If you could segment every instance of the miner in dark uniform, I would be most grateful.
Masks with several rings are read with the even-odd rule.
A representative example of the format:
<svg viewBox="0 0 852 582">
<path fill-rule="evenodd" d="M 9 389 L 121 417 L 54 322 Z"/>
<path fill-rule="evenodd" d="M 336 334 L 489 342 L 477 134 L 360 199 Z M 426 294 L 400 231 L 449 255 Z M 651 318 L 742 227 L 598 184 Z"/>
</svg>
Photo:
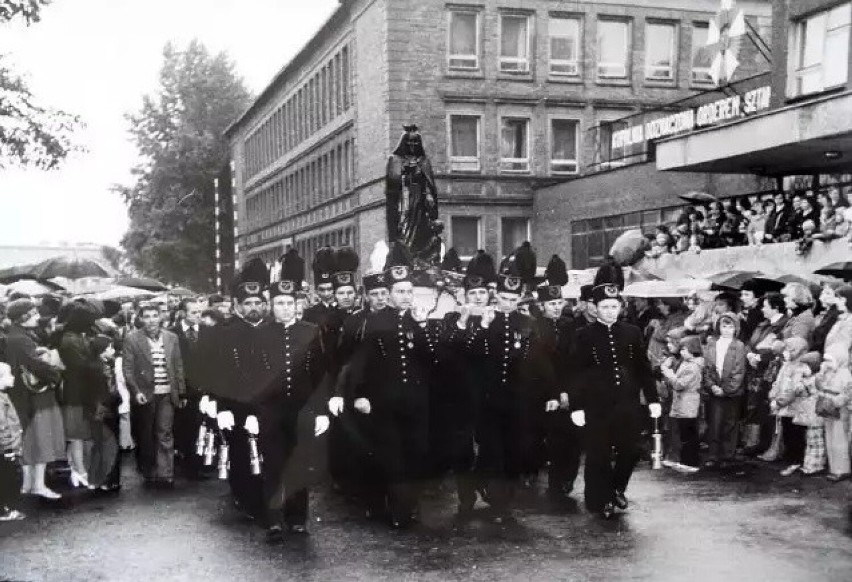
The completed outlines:
<svg viewBox="0 0 852 582">
<path fill-rule="evenodd" d="M 533 320 L 517 311 L 523 285 L 521 277 L 514 271 L 514 263 L 509 262 L 508 270 L 498 275 L 496 310 L 489 308 L 485 310 L 480 325 L 485 331 L 481 340 L 473 342 L 474 354 L 486 359 L 487 378 L 483 395 L 480 428 L 479 471 L 487 483 L 487 494 L 494 513 L 494 522 L 500 525 L 512 520 L 511 503 L 518 480 L 528 465 L 532 439 L 531 420 L 537 413 L 530 408 L 537 399 L 532 393 L 533 363 L 538 338 Z M 558 409 L 558 397 L 551 379 L 538 377 L 539 385 L 534 388 L 540 394 L 548 394 L 544 408 L 549 412 Z"/>
<path fill-rule="evenodd" d="M 592 292 L 592 300 L 596 305 L 598 321 L 579 330 L 573 356 L 570 395 L 571 399 L 572 419 L 577 426 L 585 426 L 586 461 L 585 466 L 585 504 L 590 511 L 599 512 L 606 518 L 613 517 L 616 508 L 626 509 L 628 503 L 625 493 L 632 473 L 640 457 L 640 436 L 644 415 L 640 400 L 640 392 L 645 395 L 652 417 L 659 417 L 661 411 L 652 371 L 643 344 L 641 331 L 637 327 L 619 320 L 622 303 L 618 286 L 604 283 L 595 286 Z"/>
<path fill-rule="evenodd" d="M 448 312 L 443 321 L 443 334 L 440 344 L 439 355 L 442 370 L 439 377 L 443 382 L 436 400 L 441 402 L 439 408 L 429 411 L 438 417 L 438 424 L 443 425 L 446 435 L 445 463 L 455 476 L 458 499 L 457 525 L 461 527 L 471 519 L 480 483 L 476 471 L 475 445 L 480 414 L 481 401 L 489 376 L 485 354 L 473 346 L 483 340 L 485 332 L 481 325 L 483 315 L 488 307 L 490 296 L 488 285 L 497 280 L 493 259 L 483 251 L 479 251 L 470 261 L 463 281 L 466 301 L 457 312 Z"/>
<path fill-rule="evenodd" d="M 431 356 L 425 331 L 426 313 L 413 307 L 413 285 L 411 281 L 411 268 L 397 244 L 388 255 L 386 275 L 390 282 L 390 300 L 394 309 L 380 311 L 367 317 L 364 344 L 365 351 L 364 380 L 356 382 L 354 407 L 361 414 L 369 415 L 370 437 L 385 490 L 375 491 L 376 498 L 381 495 L 386 498 L 391 525 L 396 528 L 404 527 L 417 517 L 420 482 L 423 476 L 428 444 L 428 379 L 426 375 Z M 373 509 L 381 510 L 374 498 Z"/>
<path fill-rule="evenodd" d="M 258 435 L 258 427 L 253 404 L 255 395 L 264 389 L 268 378 L 268 360 L 264 356 L 260 333 L 266 315 L 267 303 L 264 293 L 269 281 L 268 269 L 260 259 L 253 259 L 243 269 L 233 289 L 236 315 L 227 322 L 213 328 L 215 335 L 211 342 L 207 385 L 218 408 L 217 423 L 229 445 L 230 468 L 229 482 L 236 506 L 254 518 L 262 515 L 262 482 L 258 475 L 252 474 L 250 460 L 249 437 Z"/>
<path fill-rule="evenodd" d="M 260 330 L 263 357 L 269 380 L 254 402 L 259 424 L 259 444 L 263 459 L 263 478 L 264 524 L 267 528 L 267 540 L 272 543 L 281 541 L 283 534 L 282 521 L 290 533 L 307 534 L 306 524 L 308 515 L 308 488 L 322 473 L 322 451 L 315 440 L 329 428 L 329 419 L 326 408 L 326 395 L 318 392 L 325 369 L 322 335 L 318 326 L 296 318 L 296 302 L 304 274 L 304 263 L 295 252 L 284 257 L 280 281 L 269 286 L 272 320 Z"/>
<path fill-rule="evenodd" d="M 337 330 L 333 328 L 333 322 L 337 322 L 337 306 L 334 295 L 333 275 L 335 271 L 334 252 L 330 247 L 323 247 L 316 251 L 312 265 L 314 286 L 315 292 L 318 298 L 318 302 L 305 309 L 302 316 L 302 320 L 318 326 L 323 334 L 323 341 L 328 347 L 333 347 L 333 340 Z"/>
<path fill-rule="evenodd" d="M 573 342 L 576 331 L 573 319 L 565 316 L 563 312 L 565 301 L 562 296 L 562 288 L 568 281 L 565 263 L 554 254 L 546 269 L 546 284 L 538 287 L 536 291 L 542 314 L 537 323 L 542 354 L 557 384 L 559 395 L 559 410 L 545 416 L 547 458 L 549 462 L 548 481 L 548 496 L 555 501 L 564 501 L 571 493 L 579 468 L 581 453 L 580 429 L 571 422 L 569 409 L 568 380 L 571 373 L 570 358 L 573 351 Z"/>
</svg>

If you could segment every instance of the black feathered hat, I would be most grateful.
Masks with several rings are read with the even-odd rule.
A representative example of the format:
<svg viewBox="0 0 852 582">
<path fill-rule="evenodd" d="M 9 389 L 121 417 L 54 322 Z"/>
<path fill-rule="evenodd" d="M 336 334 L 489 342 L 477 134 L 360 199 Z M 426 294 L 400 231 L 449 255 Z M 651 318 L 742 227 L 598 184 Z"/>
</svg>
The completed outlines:
<svg viewBox="0 0 852 582">
<path fill-rule="evenodd" d="M 487 288 L 489 284 L 497 280 L 497 276 L 493 259 L 481 248 L 468 264 L 466 273 L 463 283 L 466 291 L 477 288 Z"/>
<path fill-rule="evenodd" d="M 393 242 L 388 253 L 385 264 L 385 274 L 387 278 L 389 287 L 395 283 L 406 281 L 411 281 L 412 267 L 413 262 L 409 251 L 401 242 Z"/>
<path fill-rule="evenodd" d="M 517 274 L 521 277 L 522 282 L 526 285 L 528 289 L 532 288 L 534 281 L 536 269 L 536 256 L 529 241 L 525 241 L 514 253 L 514 262 L 517 270 Z"/>
<path fill-rule="evenodd" d="M 462 268 L 462 263 L 456 249 L 452 246 L 445 254 L 441 263 L 440 268 L 445 271 L 461 272 Z"/>
<path fill-rule="evenodd" d="M 390 284 L 387 276 L 385 272 L 365 274 L 362 279 L 365 293 L 378 288 L 389 288 Z"/>
<path fill-rule="evenodd" d="M 360 260 L 358 254 L 350 247 L 344 247 L 337 250 L 334 255 L 334 261 L 335 267 L 332 282 L 335 290 L 341 287 L 350 286 L 356 288 L 356 275 Z"/>
<path fill-rule="evenodd" d="M 333 284 L 333 275 L 336 271 L 334 250 L 329 247 L 324 247 L 319 249 L 315 252 L 312 265 L 315 287 L 324 284 Z"/>
<path fill-rule="evenodd" d="M 568 276 L 565 262 L 557 255 L 555 253 L 551 258 L 545 270 L 545 277 L 549 285 L 565 286 L 568 282 Z"/>
<path fill-rule="evenodd" d="M 579 300 L 588 302 L 592 300 L 592 291 L 595 285 L 587 284 L 581 286 L 580 291 L 580 295 Z"/>
<path fill-rule="evenodd" d="M 623 271 L 622 267 L 617 264 L 612 256 L 607 256 L 604 260 L 603 264 L 599 267 L 594 279 L 593 284 L 595 286 L 607 284 L 616 286 L 619 291 L 623 290 L 625 283 Z"/>
<path fill-rule="evenodd" d="M 497 280 L 497 292 L 523 294 L 523 279 L 518 268 L 517 262 L 514 256 L 510 256 L 501 263 L 501 271 L 498 275 Z"/>
<path fill-rule="evenodd" d="M 270 299 L 280 295 L 289 295 L 294 297 L 301 291 L 302 283 L 305 273 L 305 260 L 299 256 L 297 250 L 291 247 L 285 254 L 282 259 L 281 280 L 270 285 Z"/>
<path fill-rule="evenodd" d="M 269 283 L 269 270 L 263 261 L 259 258 L 253 258 L 243 267 L 237 280 L 234 285 L 232 294 L 239 304 L 249 298 L 258 298 L 266 300 L 263 294 Z"/>
</svg>

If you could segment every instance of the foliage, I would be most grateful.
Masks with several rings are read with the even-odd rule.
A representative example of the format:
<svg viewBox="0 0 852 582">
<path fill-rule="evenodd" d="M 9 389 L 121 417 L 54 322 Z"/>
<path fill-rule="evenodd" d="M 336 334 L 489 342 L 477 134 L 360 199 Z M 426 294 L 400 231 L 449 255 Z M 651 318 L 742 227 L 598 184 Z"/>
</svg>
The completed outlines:
<svg viewBox="0 0 852 582">
<path fill-rule="evenodd" d="M 192 41 L 184 51 L 169 44 L 164 48 L 159 90 L 156 94 L 145 96 L 138 112 L 128 115 L 130 130 L 143 161 L 134 169 L 135 185 L 115 187 L 129 207 L 130 226 L 122 241 L 129 260 L 139 271 L 168 282 L 182 284 L 199 291 L 211 288 L 215 271 L 214 179 L 228 159 L 228 144 L 223 135 L 225 130 L 250 103 L 251 97 L 226 54 L 211 55 L 199 41 Z"/>
<path fill-rule="evenodd" d="M 73 133 L 80 125 L 80 119 L 76 116 L 39 105 L 23 79 L 5 65 L 0 54 L 0 169 L 10 165 L 30 166 L 47 170 L 55 168 L 76 148 L 72 140 Z M 46 0 L 0 0 L 0 25 L 21 17 L 28 25 L 39 20 L 41 7 L 50 3 Z"/>
</svg>

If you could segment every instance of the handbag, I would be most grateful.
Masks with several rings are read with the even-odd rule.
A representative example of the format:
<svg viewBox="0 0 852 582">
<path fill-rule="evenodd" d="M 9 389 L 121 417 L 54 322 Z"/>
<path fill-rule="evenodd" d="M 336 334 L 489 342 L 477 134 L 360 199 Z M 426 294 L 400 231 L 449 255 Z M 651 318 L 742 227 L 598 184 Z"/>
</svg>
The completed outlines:
<svg viewBox="0 0 852 582">
<path fill-rule="evenodd" d="M 815 407 L 816 414 L 821 417 L 826 418 L 840 418 L 840 407 L 836 405 L 830 396 L 820 393 L 817 397 Z"/>
<path fill-rule="evenodd" d="M 55 389 L 56 387 L 52 382 L 43 382 L 34 374 L 30 370 L 23 366 L 20 366 L 20 376 L 22 383 L 29 393 L 38 394 L 45 392 L 50 389 Z"/>
</svg>

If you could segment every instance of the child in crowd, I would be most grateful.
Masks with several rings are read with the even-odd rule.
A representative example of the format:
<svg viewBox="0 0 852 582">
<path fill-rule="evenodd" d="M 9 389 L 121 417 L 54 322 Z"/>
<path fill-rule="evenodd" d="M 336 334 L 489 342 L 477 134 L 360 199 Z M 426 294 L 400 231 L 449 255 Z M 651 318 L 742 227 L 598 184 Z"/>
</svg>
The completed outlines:
<svg viewBox="0 0 852 582">
<path fill-rule="evenodd" d="M 826 464 L 826 446 L 824 434 L 824 419 L 816 413 L 816 403 L 818 395 L 818 391 L 815 385 L 814 369 L 818 364 L 807 357 L 803 359 L 811 369 L 811 376 L 807 377 L 802 385 L 797 387 L 796 394 L 796 412 L 793 418 L 793 423 L 805 427 L 805 452 L 801 469 L 802 473 L 806 475 L 815 475 L 825 470 Z"/>
<path fill-rule="evenodd" d="M 848 436 L 850 427 L 850 415 L 849 404 L 852 397 L 852 373 L 849 368 L 849 351 L 842 347 L 832 346 L 827 348 L 821 368 L 815 379 L 817 391 L 817 402 L 816 413 L 822 417 L 824 423 L 825 441 L 829 473 L 827 477 L 830 481 L 838 481 L 848 478 L 852 469 L 850 465 L 850 452 Z M 822 405 L 818 402 L 822 398 Z"/>
<path fill-rule="evenodd" d="M 14 378 L 10 366 L 6 363 L 0 362 L 0 451 L 2 455 L 0 459 L 0 521 L 7 521 L 20 520 L 25 518 L 24 514 L 17 509 L 22 481 L 20 463 L 22 448 L 22 428 L 14 406 L 5 392 L 14 385 Z"/>
<path fill-rule="evenodd" d="M 808 350 L 808 341 L 796 336 L 784 340 L 783 356 L 784 362 L 779 371 L 769 395 L 771 413 L 781 419 L 784 452 L 783 457 L 788 466 L 780 472 L 782 476 L 789 476 L 801 468 L 804 462 L 806 439 L 806 427 L 792 422 L 798 410 L 797 395 L 803 392 L 806 380 L 812 375 L 811 367 L 801 360 Z"/>
<path fill-rule="evenodd" d="M 675 461 L 670 457 L 662 464 L 686 473 L 693 473 L 699 470 L 699 439 L 698 418 L 704 361 L 701 342 L 698 336 L 688 336 L 681 339 L 678 344 L 681 363 L 675 368 L 664 363 L 660 370 L 673 393 L 670 414 L 671 440 L 671 449 L 679 451 L 679 460 Z"/>
</svg>

